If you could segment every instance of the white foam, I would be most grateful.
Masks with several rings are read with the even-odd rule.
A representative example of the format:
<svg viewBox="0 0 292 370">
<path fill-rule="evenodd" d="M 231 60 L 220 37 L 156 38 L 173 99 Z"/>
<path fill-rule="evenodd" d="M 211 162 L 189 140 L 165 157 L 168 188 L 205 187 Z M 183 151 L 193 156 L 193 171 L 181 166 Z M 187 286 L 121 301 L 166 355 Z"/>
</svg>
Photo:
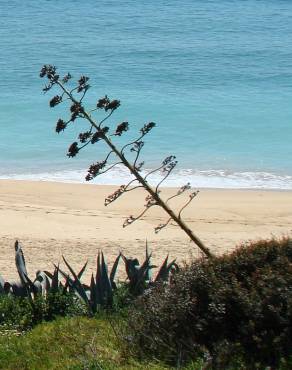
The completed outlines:
<svg viewBox="0 0 292 370">
<path fill-rule="evenodd" d="M 181 169 L 174 172 L 163 182 L 163 186 L 170 187 L 176 187 L 181 186 L 189 182 L 194 188 L 215 188 L 238 189 L 271 189 L 292 190 L 292 176 L 288 175 L 281 175 L 264 172 L 232 172 L 224 170 L 206 170 L 202 171 L 190 169 Z M 0 179 L 30 180 L 33 181 L 50 181 L 70 183 L 89 183 L 85 181 L 86 170 L 65 170 L 61 171 L 24 174 L 13 174 L 1 175 Z M 98 177 L 88 184 L 115 185 L 125 184 L 133 178 L 125 168 L 117 167 Z M 157 173 L 148 178 L 150 185 L 156 185 L 162 179 L 161 174 Z"/>
</svg>

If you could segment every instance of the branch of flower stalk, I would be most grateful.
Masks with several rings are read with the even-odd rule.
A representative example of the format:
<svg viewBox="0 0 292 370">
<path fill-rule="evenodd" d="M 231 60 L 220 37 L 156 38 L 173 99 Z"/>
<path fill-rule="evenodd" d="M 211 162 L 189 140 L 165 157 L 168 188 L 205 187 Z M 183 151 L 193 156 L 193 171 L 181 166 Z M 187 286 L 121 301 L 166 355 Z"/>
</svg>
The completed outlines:
<svg viewBox="0 0 292 370">
<path fill-rule="evenodd" d="M 157 185 L 155 189 L 156 194 L 157 193 L 160 185 L 165 181 L 175 167 L 176 166 L 176 162 L 173 166 L 168 169 L 166 174 L 163 178 Z"/>
<path fill-rule="evenodd" d="M 98 176 L 99 175 L 101 175 L 107 172 L 116 166 L 120 164 L 122 164 L 122 162 L 118 162 L 116 163 L 115 163 L 109 166 L 106 170 L 99 172 Z"/>
<path fill-rule="evenodd" d="M 189 200 L 184 204 L 186 205 L 183 205 L 179 212 L 178 217 L 180 220 L 181 218 L 181 214 L 184 209 L 189 205 L 199 192 L 200 191 L 196 191 L 194 192 L 189 195 Z"/>
<path fill-rule="evenodd" d="M 186 183 L 188 184 L 182 186 L 177 192 L 177 193 L 171 196 L 164 201 L 167 203 L 171 200 L 181 195 L 186 191 L 190 189 L 191 189 L 190 183 Z"/>
</svg>

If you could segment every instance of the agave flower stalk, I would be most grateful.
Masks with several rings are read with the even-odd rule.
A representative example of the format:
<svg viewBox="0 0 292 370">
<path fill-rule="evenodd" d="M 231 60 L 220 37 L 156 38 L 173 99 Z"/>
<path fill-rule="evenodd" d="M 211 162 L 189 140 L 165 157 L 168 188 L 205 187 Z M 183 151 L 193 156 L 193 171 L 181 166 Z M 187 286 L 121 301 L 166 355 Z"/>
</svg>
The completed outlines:
<svg viewBox="0 0 292 370">
<path fill-rule="evenodd" d="M 192 192 L 189 196 L 189 198 L 177 214 L 173 210 L 168 203 L 173 198 L 179 196 L 190 189 L 189 184 L 185 185 L 175 194 L 164 201 L 160 195 L 160 187 L 174 169 L 177 163 L 175 156 L 172 155 L 165 158 L 161 165 L 143 176 L 141 172 L 144 162 L 139 161 L 144 144 L 143 138 L 150 132 L 156 123 L 151 122 L 144 125 L 141 129 L 138 137 L 134 140 L 127 143 L 120 150 L 110 138 L 114 136 L 120 136 L 130 128 L 128 122 L 123 122 L 117 125 L 115 131 L 111 132 L 109 127 L 103 125 L 120 105 L 120 100 L 111 100 L 106 96 L 98 100 L 95 108 L 91 110 L 86 110 L 83 104 L 83 100 L 90 86 L 88 83 L 89 78 L 85 76 L 81 76 L 77 85 L 71 89 L 67 88 L 66 85 L 72 76 L 68 74 L 62 78 L 57 74 L 56 67 L 49 65 L 44 65 L 40 73 L 40 77 L 46 77 L 50 83 L 43 89 L 45 93 L 53 87 L 57 86 L 60 90 L 60 95 L 55 95 L 50 101 L 50 107 L 54 107 L 62 103 L 67 100 L 71 103 L 70 110 L 71 117 L 67 120 L 59 119 L 57 123 L 56 130 L 58 133 L 65 130 L 68 125 L 81 118 L 89 123 L 89 128 L 86 132 L 81 132 L 78 137 L 79 142 L 75 141 L 70 145 L 67 156 L 74 157 L 87 145 L 102 141 L 108 146 L 109 151 L 104 160 L 92 164 L 89 168 L 86 180 L 91 180 L 97 176 L 106 172 L 118 165 L 124 165 L 135 178 L 126 185 L 122 185 L 117 191 L 110 195 L 105 200 L 105 205 L 109 204 L 125 193 L 140 188 L 144 188 L 148 194 L 145 206 L 142 212 L 137 216 L 130 215 L 123 224 L 124 228 L 144 216 L 149 209 L 154 206 L 159 206 L 167 213 L 168 217 L 167 221 L 159 225 L 154 229 L 156 233 L 167 226 L 172 221 L 179 226 L 207 257 L 212 257 L 211 252 L 198 237 L 193 232 L 181 218 L 181 213 L 190 202 L 194 199 L 198 192 Z M 149 185 L 148 181 L 148 177 L 159 170 L 163 175 L 162 179 L 155 188 Z M 100 121 L 93 119 L 93 113 L 97 110 L 104 110 L 106 116 Z M 125 156 L 128 149 L 134 156 L 134 161 L 130 160 Z M 115 159 L 113 163 L 109 162 L 114 155 Z"/>
</svg>

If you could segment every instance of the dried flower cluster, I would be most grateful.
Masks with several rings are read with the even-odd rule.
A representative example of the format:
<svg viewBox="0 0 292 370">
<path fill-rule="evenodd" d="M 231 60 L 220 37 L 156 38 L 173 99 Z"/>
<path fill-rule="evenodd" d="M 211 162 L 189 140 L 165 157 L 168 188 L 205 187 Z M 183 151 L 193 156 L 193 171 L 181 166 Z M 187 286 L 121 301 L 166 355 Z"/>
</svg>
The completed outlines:
<svg viewBox="0 0 292 370">
<path fill-rule="evenodd" d="M 70 89 L 66 86 L 72 78 L 70 73 L 61 78 L 57 72 L 56 66 L 46 65 L 41 69 L 40 75 L 41 79 L 47 77 L 48 83 L 42 91 L 47 92 L 56 86 L 60 91 L 58 95 L 53 96 L 49 103 L 52 108 L 69 100 L 69 107 L 70 117 L 66 120 L 59 118 L 55 127 L 58 134 L 63 131 L 72 123 L 78 119 L 82 119 L 87 125 L 87 129 L 79 133 L 77 140 L 70 145 L 67 152 L 68 157 L 74 157 L 84 148 L 88 145 L 102 141 L 108 146 L 109 150 L 105 158 L 90 165 L 85 180 L 89 181 L 119 165 L 124 165 L 134 177 L 127 185 L 123 185 L 116 191 L 105 199 L 105 205 L 110 204 L 126 192 L 132 191 L 138 188 L 144 188 L 148 193 L 143 211 L 137 216 L 130 215 L 123 224 L 124 227 L 143 217 L 148 210 L 154 206 L 159 206 L 163 208 L 168 215 L 168 219 L 165 223 L 158 225 L 155 229 L 156 233 L 166 226 L 172 221 L 178 225 L 191 239 L 201 250 L 208 257 L 212 256 L 209 250 L 202 242 L 187 226 L 181 218 L 181 213 L 185 208 L 194 198 L 197 192 L 191 193 L 188 200 L 177 215 L 167 204 L 172 199 L 179 196 L 191 188 L 189 183 L 185 185 L 165 201 L 160 197 L 160 187 L 177 165 L 176 157 L 172 155 L 166 157 L 158 167 L 143 175 L 141 173 L 145 162 L 139 160 L 145 143 L 144 138 L 155 126 L 154 122 L 147 123 L 140 129 L 138 137 L 124 145 L 120 149 L 112 142 L 111 137 L 119 137 L 129 130 L 129 123 L 125 121 L 120 123 L 114 127 L 103 125 L 120 105 L 120 101 L 116 99 L 110 100 L 107 95 L 97 101 L 95 108 L 88 110 L 84 109 L 83 101 L 90 87 L 89 82 L 89 78 L 85 76 L 81 76 L 76 85 Z M 148 180 L 151 175 L 158 172 L 163 176 L 161 180 L 154 189 L 149 185 Z M 105 117 L 99 121 L 92 116 L 101 110 L 105 111 Z"/>
</svg>

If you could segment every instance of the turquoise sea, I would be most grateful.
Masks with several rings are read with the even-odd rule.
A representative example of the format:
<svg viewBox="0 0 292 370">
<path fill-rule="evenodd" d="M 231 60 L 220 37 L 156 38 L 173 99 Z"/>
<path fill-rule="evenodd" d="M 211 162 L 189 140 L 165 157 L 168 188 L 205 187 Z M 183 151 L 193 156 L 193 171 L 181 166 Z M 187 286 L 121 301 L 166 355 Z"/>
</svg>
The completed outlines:
<svg viewBox="0 0 292 370">
<path fill-rule="evenodd" d="M 122 104 L 110 121 L 113 126 L 122 121 L 129 121 L 131 128 L 127 136 L 132 138 L 144 123 L 154 121 L 158 125 L 149 136 L 145 148 L 146 168 L 152 168 L 170 154 L 175 154 L 179 162 L 179 167 L 167 184 L 180 185 L 189 181 L 196 187 L 257 188 L 292 189 L 292 0 L 170 0 L 166 1 L 108 0 L 61 1 L 55 0 L 0 0 L 0 178 L 53 180 L 78 182 L 83 181 L 88 165 L 102 158 L 102 150 L 94 146 L 72 159 L 66 157 L 67 148 L 82 127 L 77 125 L 59 136 L 53 131 L 58 116 L 65 117 L 64 109 L 50 109 L 48 104 L 49 96 L 42 93 L 43 81 L 38 77 L 41 66 L 47 63 L 57 65 L 61 73 L 71 72 L 77 79 L 82 73 L 91 77 L 91 89 L 88 94 L 88 104 L 93 106 L 98 98 L 107 94 L 111 97 L 120 99 Z M 95 183 L 123 183 L 127 175 L 121 168 L 97 179 Z"/>
</svg>

